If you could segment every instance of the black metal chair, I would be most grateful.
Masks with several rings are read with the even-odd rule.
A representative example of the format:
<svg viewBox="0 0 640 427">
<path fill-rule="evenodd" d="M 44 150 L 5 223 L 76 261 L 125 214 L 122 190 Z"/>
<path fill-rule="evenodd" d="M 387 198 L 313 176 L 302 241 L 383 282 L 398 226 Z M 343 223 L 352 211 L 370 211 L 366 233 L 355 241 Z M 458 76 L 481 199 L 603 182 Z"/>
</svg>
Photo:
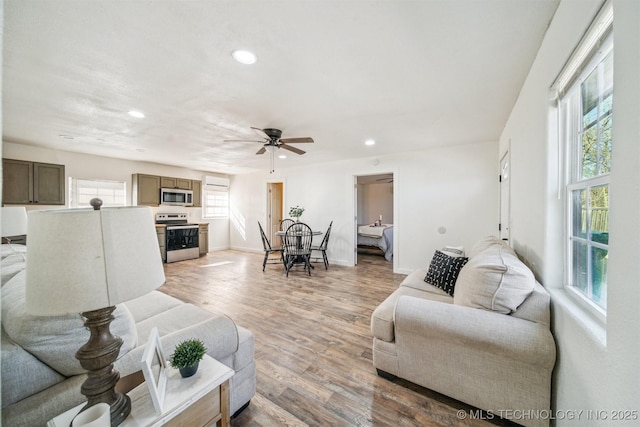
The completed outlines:
<svg viewBox="0 0 640 427">
<path fill-rule="evenodd" d="M 331 231 L 333 221 L 331 221 L 329 226 L 320 244 L 320 245 L 311 245 L 311 251 L 317 251 L 321 252 L 322 258 L 322 262 L 323 260 L 326 269 L 328 269 L 328 264 L 329 264 L 326 252 Z M 313 257 L 312 255 L 311 260 L 314 261 L 319 261 L 321 257 Z"/>
<path fill-rule="evenodd" d="M 294 223 L 287 228 L 284 237 L 284 254 L 286 273 L 287 277 L 292 267 L 296 264 L 303 264 L 310 276 L 312 267 L 310 261 L 312 237 L 313 237 L 311 228 L 306 223 Z"/>
<path fill-rule="evenodd" d="M 265 254 L 263 262 L 263 273 L 267 263 L 281 263 L 285 266 L 284 260 L 283 247 L 272 247 L 270 242 L 265 233 L 259 221 L 258 222 L 259 228 Z M 279 259 L 269 258 L 272 253 L 279 253 Z"/>
</svg>

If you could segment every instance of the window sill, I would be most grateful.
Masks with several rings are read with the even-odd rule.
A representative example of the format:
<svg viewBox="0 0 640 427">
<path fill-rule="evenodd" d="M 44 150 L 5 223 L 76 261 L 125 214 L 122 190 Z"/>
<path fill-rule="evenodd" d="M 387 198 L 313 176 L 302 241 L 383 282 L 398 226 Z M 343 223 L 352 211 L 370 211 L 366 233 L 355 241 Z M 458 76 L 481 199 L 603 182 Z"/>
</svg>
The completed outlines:
<svg viewBox="0 0 640 427">
<path fill-rule="evenodd" d="M 552 305 L 553 310 L 560 310 L 565 314 L 569 316 L 575 320 L 577 324 L 581 325 L 587 334 L 591 336 L 597 343 L 601 344 L 602 348 L 606 348 L 606 319 L 601 318 L 594 313 L 588 308 L 584 302 L 578 301 L 579 297 L 571 294 L 571 292 L 563 288 L 548 289 L 551 296 Z"/>
</svg>

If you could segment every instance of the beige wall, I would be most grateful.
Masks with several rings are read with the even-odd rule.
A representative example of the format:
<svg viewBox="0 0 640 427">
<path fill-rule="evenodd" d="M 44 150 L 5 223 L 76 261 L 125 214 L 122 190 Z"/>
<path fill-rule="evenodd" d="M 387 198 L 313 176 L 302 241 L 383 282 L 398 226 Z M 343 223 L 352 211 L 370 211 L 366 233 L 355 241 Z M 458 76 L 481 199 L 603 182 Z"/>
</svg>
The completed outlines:
<svg viewBox="0 0 640 427">
<path fill-rule="evenodd" d="M 378 183 L 370 184 L 358 185 L 358 198 L 360 202 L 358 208 L 358 224 L 374 223 L 382 214 L 383 223 L 388 224 L 393 224 L 393 183 Z"/>
</svg>

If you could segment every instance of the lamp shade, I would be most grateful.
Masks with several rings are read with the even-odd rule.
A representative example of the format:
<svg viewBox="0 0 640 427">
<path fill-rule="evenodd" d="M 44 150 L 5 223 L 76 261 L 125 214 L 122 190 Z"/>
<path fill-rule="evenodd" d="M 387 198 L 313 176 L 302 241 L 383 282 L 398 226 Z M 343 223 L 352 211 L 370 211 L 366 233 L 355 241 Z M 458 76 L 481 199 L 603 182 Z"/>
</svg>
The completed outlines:
<svg viewBox="0 0 640 427">
<path fill-rule="evenodd" d="M 127 301 L 147 293 L 161 286 L 165 280 L 164 272 L 152 214 L 149 207 L 126 207 L 122 208 L 106 208 L 101 210 L 77 209 L 34 211 L 29 214 L 26 274 L 26 313 L 37 315 L 57 315 L 96 310 Z"/>
<path fill-rule="evenodd" d="M 27 212 L 25 207 L 2 207 L 1 210 L 1 230 L 0 230 L 2 237 L 15 236 L 27 234 Z"/>
</svg>

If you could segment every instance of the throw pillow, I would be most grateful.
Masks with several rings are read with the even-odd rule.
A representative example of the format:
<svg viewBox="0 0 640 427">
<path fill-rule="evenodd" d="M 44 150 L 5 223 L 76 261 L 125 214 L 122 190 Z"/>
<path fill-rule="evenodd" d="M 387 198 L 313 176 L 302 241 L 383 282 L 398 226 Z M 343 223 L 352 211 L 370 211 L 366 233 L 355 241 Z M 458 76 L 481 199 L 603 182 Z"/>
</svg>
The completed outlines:
<svg viewBox="0 0 640 427">
<path fill-rule="evenodd" d="M 424 281 L 433 285 L 443 290 L 453 296 L 456 281 L 459 273 L 462 268 L 467 262 L 469 258 L 457 256 L 450 256 L 438 250 L 436 250 L 426 275 Z"/>
<path fill-rule="evenodd" d="M 465 251 L 464 246 L 446 246 L 441 249 L 441 252 L 453 257 L 464 257 L 465 255 Z"/>
<path fill-rule="evenodd" d="M 80 313 L 57 316 L 36 316 L 25 313 L 25 287 L 26 271 L 22 271 L 2 287 L 2 322 L 5 330 L 10 339 L 53 369 L 65 376 L 79 375 L 86 372 L 75 357 L 76 351 L 88 341 L 90 334 L 84 325 L 84 321 Z M 137 336 L 136 325 L 132 315 L 124 304 L 119 304 L 113 313 L 114 319 L 110 325 L 110 333 L 123 339 L 123 343 L 119 353 L 119 358 L 137 346 Z"/>
<path fill-rule="evenodd" d="M 461 272 L 458 278 L 454 300 L 454 304 L 494 311 L 503 314 L 510 314 L 516 311 L 533 290 L 535 283 L 535 279 L 532 272 L 519 260 L 511 248 L 502 244 L 493 244 L 472 258 Z"/>
</svg>

